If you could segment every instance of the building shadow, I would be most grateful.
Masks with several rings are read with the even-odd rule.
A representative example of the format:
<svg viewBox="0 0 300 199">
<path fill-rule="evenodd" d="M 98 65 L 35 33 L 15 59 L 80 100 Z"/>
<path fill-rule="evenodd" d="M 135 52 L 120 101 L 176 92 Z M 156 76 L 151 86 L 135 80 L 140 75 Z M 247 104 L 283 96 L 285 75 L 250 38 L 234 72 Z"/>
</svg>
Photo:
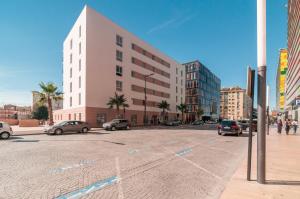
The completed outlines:
<svg viewBox="0 0 300 199">
<path fill-rule="evenodd" d="M 296 181 L 280 180 L 268 180 L 267 179 L 266 184 L 271 185 L 289 185 L 300 186 L 300 181 Z"/>
</svg>

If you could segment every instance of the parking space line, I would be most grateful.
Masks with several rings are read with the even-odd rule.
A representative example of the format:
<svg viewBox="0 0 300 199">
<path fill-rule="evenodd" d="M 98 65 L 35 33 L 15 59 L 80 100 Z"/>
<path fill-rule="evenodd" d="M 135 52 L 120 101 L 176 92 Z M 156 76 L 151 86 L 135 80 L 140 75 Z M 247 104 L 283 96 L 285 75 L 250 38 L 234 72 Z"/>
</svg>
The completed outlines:
<svg viewBox="0 0 300 199">
<path fill-rule="evenodd" d="M 222 181 L 223 181 L 222 177 L 221 177 L 206 169 L 202 167 L 196 163 L 182 156 L 178 155 L 172 151 L 164 147 L 165 150 L 176 155 L 176 157 L 178 157 L 191 164 L 197 168 L 205 172 L 218 179 Z"/>
<path fill-rule="evenodd" d="M 55 198 L 56 199 L 78 199 L 92 192 L 98 191 L 99 190 L 105 187 L 113 184 L 117 182 L 118 181 L 118 177 L 116 176 L 112 176 L 112 177 L 99 181 L 96 182 L 90 185 L 85 187 L 60 196 Z"/>
<path fill-rule="evenodd" d="M 115 159 L 116 165 L 117 179 L 118 179 L 117 184 L 118 182 L 118 194 L 119 192 L 118 196 L 118 199 L 124 199 L 124 196 L 122 186 L 122 181 L 121 174 L 120 170 L 119 157 L 116 157 Z"/>
</svg>

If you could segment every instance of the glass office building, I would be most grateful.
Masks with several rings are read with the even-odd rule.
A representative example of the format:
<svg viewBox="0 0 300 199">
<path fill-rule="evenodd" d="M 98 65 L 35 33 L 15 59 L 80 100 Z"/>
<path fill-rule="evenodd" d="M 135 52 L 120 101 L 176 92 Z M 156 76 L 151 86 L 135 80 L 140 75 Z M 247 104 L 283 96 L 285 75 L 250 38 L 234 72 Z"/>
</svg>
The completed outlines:
<svg viewBox="0 0 300 199">
<path fill-rule="evenodd" d="M 205 66 L 201 62 L 197 61 L 189 62 L 182 65 L 185 67 L 186 77 L 186 95 L 185 100 L 187 107 L 187 121 L 193 121 L 202 117 L 203 120 L 215 119 L 219 119 L 220 113 L 220 94 L 221 82 L 219 78 L 214 74 Z M 198 111 L 201 109 L 203 111 Z"/>
</svg>

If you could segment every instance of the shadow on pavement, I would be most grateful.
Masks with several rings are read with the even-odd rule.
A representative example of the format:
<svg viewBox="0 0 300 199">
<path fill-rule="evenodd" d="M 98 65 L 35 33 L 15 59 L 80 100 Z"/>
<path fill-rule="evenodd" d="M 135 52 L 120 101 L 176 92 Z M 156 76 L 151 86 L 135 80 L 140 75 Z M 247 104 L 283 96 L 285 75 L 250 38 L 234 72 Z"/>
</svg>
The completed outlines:
<svg viewBox="0 0 300 199">
<path fill-rule="evenodd" d="M 267 179 L 266 184 L 271 185 L 293 185 L 300 186 L 300 181 L 294 181 L 278 180 L 268 180 Z"/>
</svg>

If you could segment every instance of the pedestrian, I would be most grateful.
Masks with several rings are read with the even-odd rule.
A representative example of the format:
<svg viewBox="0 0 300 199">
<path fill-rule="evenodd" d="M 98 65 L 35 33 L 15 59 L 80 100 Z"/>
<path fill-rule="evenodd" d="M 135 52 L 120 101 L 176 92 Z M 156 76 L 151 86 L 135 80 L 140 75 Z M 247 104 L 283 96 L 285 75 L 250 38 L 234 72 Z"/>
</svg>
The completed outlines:
<svg viewBox="0 0 300 199">
<path fill-rule="evenodd" d="M 281 119 L 279 119 L 279 122 L 278 120 L 277 125 L 278 133 L 281 134 L 282 130 L 282 128 L 283 124 Z"/>
<path fill-rule="evenodd" d="M 298 124 L 297 120 L 294 120 L 292 123 L 293 131 L 294 129 L 294 134 L 296 134 L 297 130 Z"/>
<path fill-rule="evenodd" d="M 286 135 L 290 134 L 289 133 L 290 128 L 291 124 L 289 119 L 286 119 L 285 126 Z"/>
</svg>

